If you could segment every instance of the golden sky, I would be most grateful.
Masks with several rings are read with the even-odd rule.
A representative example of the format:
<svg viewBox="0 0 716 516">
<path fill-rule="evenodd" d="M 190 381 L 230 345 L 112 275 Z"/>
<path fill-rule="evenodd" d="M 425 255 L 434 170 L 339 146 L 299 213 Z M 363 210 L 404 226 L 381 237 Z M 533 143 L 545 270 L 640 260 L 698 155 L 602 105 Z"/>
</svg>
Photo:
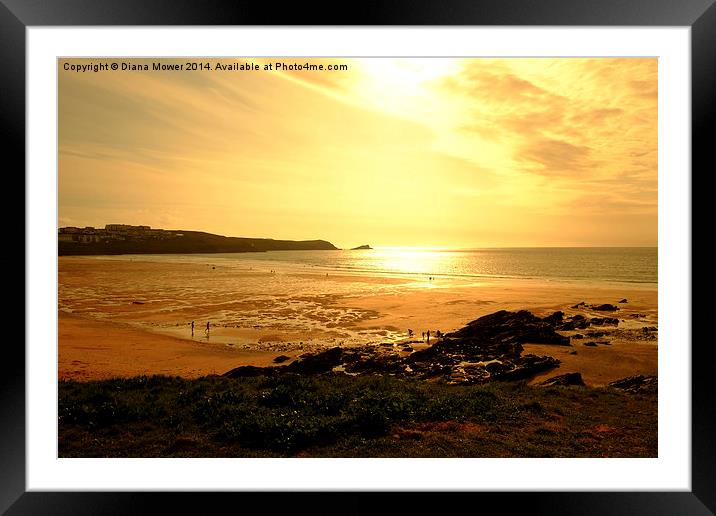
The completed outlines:
<svg viewBox="0 0 716 516">
<path fill-rule="evenodd" d="M 538 58 L 526 59 L 191 59 L 196 63 L 209 63 L 213 70 L 151 71 L 152 63 L 183 64 L 187 59 L 131 59 L 123 62 L 149 65 L 150 71 L 65 71 L 65 62 L 72 65 L 123 61 L 82 59 L 59 60 L 59 226 L 103 226 L 108 223 L 144 224 L 167 229 L 199 230 L 231 236 L 329 240 L 340 248 L 359 245 L 460 247 L 525 246 L 623 246 L 657 245 L 657 59 L 616 59 Z M 264 64 L 276 63 L 346 64 L 349 70 L 299 71 L 263 70 Z M 216 71 L 216 63 L 254 63 L 263 69 L 255 71 Z"/>
</svg>

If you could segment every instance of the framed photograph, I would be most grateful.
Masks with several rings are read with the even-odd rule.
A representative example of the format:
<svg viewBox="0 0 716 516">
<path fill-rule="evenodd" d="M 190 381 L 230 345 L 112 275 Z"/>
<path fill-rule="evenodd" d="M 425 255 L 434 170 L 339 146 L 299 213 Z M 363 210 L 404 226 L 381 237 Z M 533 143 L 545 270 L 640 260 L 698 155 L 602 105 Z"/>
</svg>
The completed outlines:
<svg viewBox="0 0 716 516">
<path fill-rule="evenodd" d="M 381 6 L 346 21 L 308 9 L 271 13 L 267 8 L 186 2 L 171 7 L 66 2 L 2 7 L 5 125 L 26 167 L 26 335 L 3 387 L 2 420 L 10 422 L 0 448 L 5 479 L 0 506 L 10 514 L 136 509 L 137 503 L 169 503 L 187 511 L 222 493 L 290 492 L 293 508 L 300 492 L 347 492 L 356 507 L 369 507 L 374 492 L 463 492 L 482 497 L 515 497 L 539 512 L 570 514 L 583 507 L 614 513 L 713 513 L 713 408 L 709 400 L 708 351 L 692 343 L 691 268 L 691 170 L 707 147 L 704 125 L 713 118 L 715 8 L 709 0 L 675 5 L 552 3 L 526 6 L 521 3 Z M 203 492 L 191 501 L 157 493 Z"/>
</svg>

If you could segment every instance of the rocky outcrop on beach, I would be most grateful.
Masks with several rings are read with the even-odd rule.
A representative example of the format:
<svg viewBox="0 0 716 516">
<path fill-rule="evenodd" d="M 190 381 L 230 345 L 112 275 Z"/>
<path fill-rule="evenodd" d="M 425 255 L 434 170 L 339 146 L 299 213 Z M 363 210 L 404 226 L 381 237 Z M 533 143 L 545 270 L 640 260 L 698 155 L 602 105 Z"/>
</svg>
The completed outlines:
<svg viewBox="0 0 716 516">
<path fill-rule="evenodd" d="M 431 346 L 415 352 L 410 346 L 397 347 L 392 344 L 346 348 L 336 347 L 316 353 L 307 353 L 288 365 L 265 368 L 267 375 L 290 373 L 301 374 L 348 374 L 352 375 L 381 374 L 416 377 L 421 379 L 442 378 L 451 383 L 479 383 L 491 381 L 507 381 L 528 379 L 538 373 L 558 367 L 560 361 L 552 357 L 529 354 L 523 355 L 523 343 L 535 343 L 570 346 L 569 338 L 555 331 L 564 323 L 564 313 L 556 312 L 545 318 L 538 317 L 527 311 L 510 312 L 504 310 L 474 320 L 461 329 L 445 335 Z M 231 370 L 223 376 L 231 377 L 253 376 L 259 373 L 260 368 L 245 366 Z"/>
<path fill-rule="evenodd" d="M 567 373 L 550 378 L 540 383 L 541 386 L 570 386 L 575 385 L 584 386 L 585 384 L 582 378 L 581 373 L 575 372 Z"/>
<path fill-rule="evenodd" d="M 601 311 L 618 311 L 619 307 L 616 306 L 611 304 L 603 304 L 590 307 L 594 310 Z"/>
<path fill-rule="evenodd" d="M 599 325 L 597 326 L 605 325 L 609 325 L 618 326 L 619 322 L 618 318 L 608 317 L 598 318 L 600 317 L 590 318 L 590 323 L 593 325 Z"/>
<path fill-rule="evenodd" d="M 654 376 L 636 375 L 628 377 L 609 383 L 610 387 L 616 388 L 632 394 L 656 394 L 658 390 L 658 378 Z"/>
<path fill-rule="evenodd" d="M 470 353 L 477 349 L 483 350 L 495 348 L 502 350 L 512 347 L 522 350 L 520 344 L 528 342 L 533 343 L 564 345 L 569 345 L 569 338 L 554 331 L 563 324 L 564 314 L 560 310 L 544 318 L 540 318 L 525 310 L 514 312 L 503 310 L 474 320 L 455 332 L 446 334 L 444 339 L 435 346 L 455 348 Z"/>
<path fill-rule="evenodd" d="M 617 306 L 612 304 L 607 303 L 601 304 L 589 304 L 583 301 L 571 306 L 572 309 L 589 309 L 597 311 L 617 311 L 621 309 Z M 618 303 L 622 304 L 627 303 L 627 299 L 621 299 Z"/>
<path fill-rule="evenodd" d="M 286 366 L 286 371 L 304 374 L 317 374 L 329 372 L 334 368 L 341 364 L 343 357 L 343 350 L 339 347 L 335 347 L 315 354 L 306 354 L 300 359 Z"/>
<path fill-rule="evenodd" d="M 235 368 L 220 376 L 231 378 L 253 377 L 260 376 L 274 376 L 281 373 L 285 366 L 277 367 L 260 367 L 248 365 Z"/>
</svg>

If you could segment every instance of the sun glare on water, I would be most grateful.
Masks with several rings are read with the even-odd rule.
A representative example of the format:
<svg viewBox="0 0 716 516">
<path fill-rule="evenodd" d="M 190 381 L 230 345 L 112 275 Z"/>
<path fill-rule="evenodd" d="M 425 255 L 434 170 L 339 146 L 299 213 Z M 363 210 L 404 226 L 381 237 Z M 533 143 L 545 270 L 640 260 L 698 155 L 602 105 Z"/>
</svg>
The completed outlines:
<svg viewBox="0 0 716 516">
<path fill-rule="evenodd" d="M 404 274 L 424 274 L 428 275 L 435 274 L 439 267 L 439 263 L 442 259 L 442 255 L 437 248 L 399 247 L 391 248 L 387 247 L 374 250 L 375 256 L 376 264 L 380 269 L 392 271 Z"/>
</svg>

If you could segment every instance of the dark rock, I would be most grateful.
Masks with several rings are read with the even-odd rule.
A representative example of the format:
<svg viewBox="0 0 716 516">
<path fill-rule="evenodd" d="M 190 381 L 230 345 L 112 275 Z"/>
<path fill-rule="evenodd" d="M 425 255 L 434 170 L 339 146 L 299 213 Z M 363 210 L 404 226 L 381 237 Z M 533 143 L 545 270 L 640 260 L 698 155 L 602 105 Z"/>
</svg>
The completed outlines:
<svg viewBox="0 0 716 516">
<path fill-rule="evenodd" d="M 434 345 L 426 349 L 414 351 L 407 360 L 411 363 L 419 362 L 423 362 L 435 359 L 439 354 Z"/>
<path fill-rule="evenodd" d="M 404 371 L 404 367 L 400 361 L 392 357 L 387 356 L 376 355 L 366 359 L 353 362 L 344 366 L 346 372 L 355 373 L 375 373 L 390 374 L 401 373 Z"/>
<path fill-rule="evenodd" d="M 609 304 L 601 304 L 603 305 L 592 306 L 592 309 L 599 311 L 618 311 L 619 309 L 617 306 Z"/>
<path fill-rule="evenodd" d="M 627 299 L 625 298 L 621 300 L 620 299 L 619 303 L 627 303 Z"/>
<path fill-rule="evenodd" d="M 557 376 L 551 378 L 540 383 L 540 385 L 545 386 L 567 386 L 576 385 L 583 386 L 585 385 L 582 378 L 581 373 L 576 372 L 574 373 L 567 373 Z"/>
<path fill-rule="evenodd" d="M 417 373 L 426 370 L 429 364 L 425 362 L 417 362 L 409 364 L 410 369 Z"/>
<path fill-rule="evenodd" d="M 542 319 L 543 321 L 548 323 L 552 325 L 556 325 L 562 322 L 563 321 L 564 313 L 560 311 L 557 311 L 552 314 Z"/>
<path fill-rule="evenodd" d="M 584 346 L 596 347 L 597 346 L 596 342 L 591 341 L 583 343 Z"/>
<path fill-rule="evenodd" d="M 559 326 L 559 330 L 566 331 L 570 331 L 575 329 L 576 328 L 575 323 L 571 321 L 566 321 L 568 322 L 565 322 Z"/>
<path fill-rule="evenodd" d="M 572 355 L 576 355 L 578 354 L 576 350 L 572 351 L 570 351 L 569 354 Z"/>
<path fill-rule="evenodd" d="M 552 357 L 522 356 L 523 347 L 521 343 L 530 342 L 569 345 L 569 338 L 555 332 L 555 328 L 563 318 L 563 314 L 557 313 L 542 319 L 526 311 L 515 312 L 501 311 L 473 321 L 458 331 L 445 335 L 443 340 L 426 349 L 415 351 L 404 359 L 406 364 L 426 377 L 445 373 L 437 365 L 452 367 L 451 381 L 468 382 L 491 380 L 512 380 L 528 378 L 537 373 L 557 366 L 560 362 Z M 491 363 L 484 367 L 480 365 L 460 367 L 459 363 L 464 361 L 471 362 L 485 361 Z"/>
<path fill-rule="evenodd" d="M 450 366 L 443 365 L 437 364 L 432 364 L 422 372 L 421 378 L 433 378 L 438 376 L 449 375 L 452 370 Z"/>
<path fill-rule="evenodd" d="M 573 321 L 578 321 L 585 320 L 585 316 L 584 316 L 580 314 L 577 314 L 573 316 L 569 319 L 575 320 Z"/>
<path fill-rule="evenodd" d="M 371 248 L 368 244 L 364 244 L 357 247 L 352 248 L 351 250 L 372 250 L 372 246 Z"/>
<path fill-rule="evenodd" d="M 514 363 L 514 367 L 508 370 L 499 373 L 491 375 L 491 379 L 506 381 L 510 381 L 528 379 L 536 374 L 559 366 L 560 361 L 552 357 L 546 356 L 538 356 L 529 354 L 525 356 L 520 360 Z"/>
<path fill-rule="evenodd" d="M 571 336 L 572 339 L 583 339 L 584 337 L 584 335 L 578 333 Z"/>
<path fill-rule="evenodd" d="M 658 390 L 658 378 L 654 376 L 636 375 L 628 377 L 609 383 L 609 386 L 615 388 L 623 390 L 630 393 L 635 393 L 656 394 Z"/>
<path fill-rule="evenodd" d="M 140 301 L 132 301 L 132 304 L 141 305 L 145 304 L 144 302 Z"/>
<path fill-rule="evenodd" d="M 649 327 L 644 327 L 643 326 L 642 331 L 646 333 L 650 332 L 654 332 L 658 331 L 657 327 L 651 326 Z"/>
<path fill-rule="evenodd" d="M 381 346 L 365 346 L 357 348 L 346 348 L 336 347 L 317 353 L 304 353 L 295 361 L 287 365 L 265 368 L 245 366 L 230 371 L 226 376 L 239 377 L 296 373 L 301 374 L 330 374 L 338 365 L 351 374 L 385 374 L 416 377 L 425 379 L 443 376 L 451 383 L 474 383 L 495 380 L 521 380 L 558 366 L 560 361 L 550 356 L 522 355 L 524 343 L 544 343 L 570 346 L 569 338 L 554 331 L 564 322 L 564 313 L 556 312 L 542 319 L 526 311 L 513 312 L 501 311 L 473 321 L 461 329 L 445 336 L 430 347 L 416 351 L 406 343 L 389 351 Z M 278 363 L 289 360 L 288 356 L 282 355 L 274 360 Z M 466 361 L 474 364 L 460 365 Z"/>
<path fill-rule="evenodd" d="M 603 325 L 613 325 L 615 326 L 619 324 L 619 322 L 618 318 L 606 317 L 602 318 L 593 318 L 590 320 L 591 324 L 600 326 Z"/>
<path fill-rule="evenodd" d="M 585 329 L 589 327 L 590 326 L 590 322 L 585 320 L 582 320 L 575 324 L 575 328 L 578 329 Z"/>
<path fill-rule="evenodd" d="M 298 373 L 313 374 L 321 373 L 330 371 L 335 367 L 341 364 L 343 352 L 342 348 L 335 347 L 322 352 L 304 357 L 299 360 L 295 361 L 286 367 L 287 371 Z"/>
<path fill-rule="evenodd" d="M 561 312 L 557 312 L 546 318 L 542 319 L 525 310 L 513 312 L 503 310 L 483 317 L 469 323 L 461 329 L 455 332 L 446 334 L 446 339 L 434 346 L 448 346 L 466 348 L 488 348 L 503 345 L 517 345 L 514 351 L 521 352 L 521 343 L 535 343 L 565 345 L 569 343 L 568 337 L 556 333 L 554 329 L 556 319 L 561 319 Z"/>
<path fill-rule="evenodd" d="M 485 370 L 492 374 L 497 374 L 509 370 L 510 366 L 504 363 L 500 362 L 491 362 L 484 366 Z"/>
<path fill-rule="evenodd" d="M 577 309 L 586 305 L 587 304 L 583 301 L 571 307 L 573 309 Z"/>
<path fill-rule="evenodd" d="M 606 335 L 606 333 L 602 331 L 588 331 L 587 333 L 586 331 L 586 335 L 590 337 L 594 337 L 597 338 Z"/>
<path fill-rule="evenodd" d="M 290 360 L 290 357 L 285 355 L 280 355 L 273 359 L 274 364 L 275 363 L 282 363 L 288 360 Z"/>
<path fill-rule="evenodd" d="M 286 366 L 276 367 L 259 367 L 247 365 L 238 367 L 227 372 L 222 375 L 223 377 L 234 378 L 248 377 L 265 376 L 274 376 L 281 372 Z"/>
<path fill-rule="evenodd" d="M 494 365 L 495 363 L 489 365 L 484 367 L 480 366 L 465 366 L 463 370 L 465 374 L 465 383 L 480 383 L 489 380 L 491 374 L 488 370 L 488 366 Z M 493 366 L 493 371 L 496 370 Z"/>
</svg>

